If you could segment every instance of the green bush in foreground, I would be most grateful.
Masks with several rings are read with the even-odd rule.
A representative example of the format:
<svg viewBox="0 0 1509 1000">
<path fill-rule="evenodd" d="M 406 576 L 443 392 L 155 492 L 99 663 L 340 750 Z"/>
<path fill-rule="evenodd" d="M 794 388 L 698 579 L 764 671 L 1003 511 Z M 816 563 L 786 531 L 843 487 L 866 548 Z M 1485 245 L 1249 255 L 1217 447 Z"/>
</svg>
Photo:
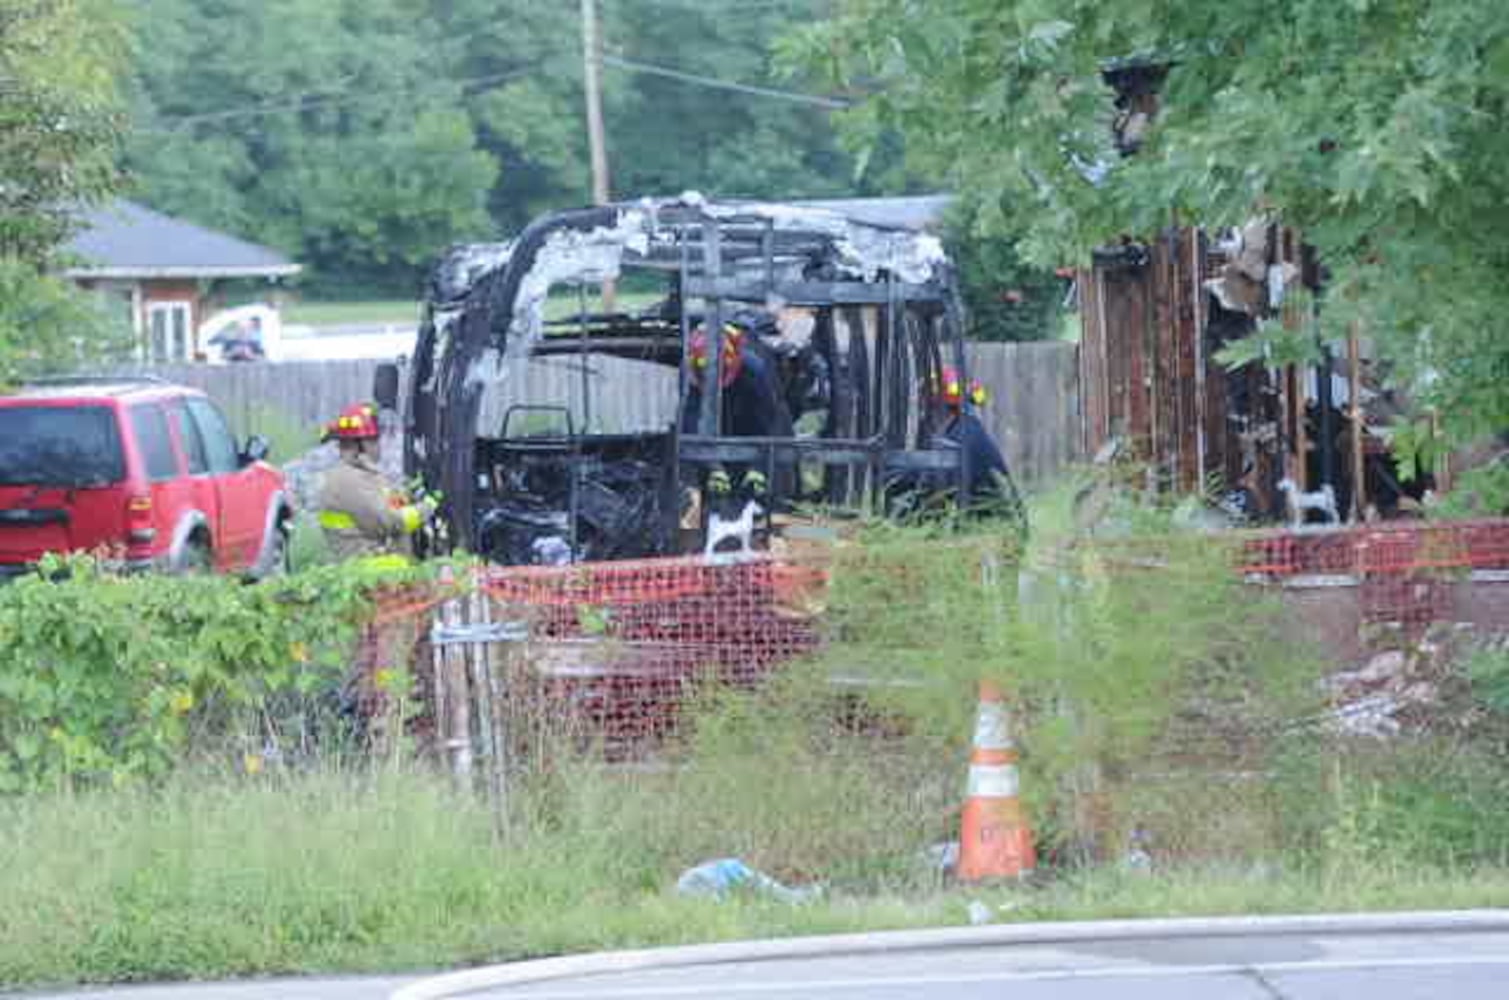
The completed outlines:
<svg viewBox="0 0 1509 1000">
<path fill-rule="evenodd" d="M 354 639 L 376 588 L 398 584 L 423 570 L 378 571 L 358 565 L 328 566 L 251 585 L 226 577 L 113 576 L 88 558 L 44 563 L 39 572 L 0 589 L 0 794 L 52 787 L 77 787 L 164 775 L 183 762 L 192 737 L 270 724 L 279 699 L 314 700 L 337 687 L 344 675 Z"/>
<path fill-rule="evenodd" d="M 1226 547 L 1210 537 L 1168 534 L 1166 520 L 1149 519 L 1159 535 L 1132 534 L 1112 544 L 1086 547 L 1061 536 L 1039 508 L 1034 538 L 1025 553 L 1012 554 L 987 534 L 926 538 L 911 530 L 880 529 L 836 560 L 831 615 L 841 638 L 823 657 L 835 666 L 859 663 L 879 685 L 868 696 L 871 703 L 903 717 L 963 767 L 978 681 L 992 679 L 1007 691 L 1023 756 L 1023 788 L 1044 845 L 1052 855 L 1118 855 L 1136 828 L 1162 827 L 1165 849 L 1198 854 L 1272 846 L 1271 809 L 1263 781 L 1233 785 L 1232 774 L 1261 776 L 1275 766 L 1281 726 L 1319 710 L 1318 665 L 1285 626 L 1277 600 L 1237 580 Z M 1188 802 L 1200 801 L 1209 807 L 1191 812 Z"/>
</svg>

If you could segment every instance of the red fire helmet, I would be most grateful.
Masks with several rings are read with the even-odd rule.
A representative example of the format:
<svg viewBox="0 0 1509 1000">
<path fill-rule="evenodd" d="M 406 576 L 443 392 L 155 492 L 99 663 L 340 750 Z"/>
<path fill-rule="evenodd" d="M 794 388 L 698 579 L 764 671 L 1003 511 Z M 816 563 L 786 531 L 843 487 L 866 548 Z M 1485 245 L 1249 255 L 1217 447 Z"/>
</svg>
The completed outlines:
<svg viewBox="0 0 1509 1000">
<path fill-rule="evenodd" d="M 376 408 L 368 403 L 357 403 L 349 406 L 342 410 L 339 416 L 326 427 L 324 436 L 326 440 L 333 438 L 340 440 L 364 440 L 377 438 L 380 434 Z"/>
<path fill-rule="evenodd" d="M 720 385 L 726 388 L 738 377 L 743 365 L 742 349 L 743 329 L 733 324 L 725 324 L 723 328 L 722 349 L 719 377 Z M 699 327 L 693 334 L 690 346 L 690 364 L 693 377 L 700 382 L 704 371 L 708 366 L 708 338 L 704 327 Z"/>
<path fill-rule="evenodd" d="M 977 379 L 970 380 L 967 391 L 963 380 L 956 369 L 951 366 L 944 366 L 935 387 L 937 398 L 946 405 L 952 408 L 960 408 L 966 396 L 975 406 L 983 406 L 988 400 L 988 392 L 983 384 Z"/>
</svg>

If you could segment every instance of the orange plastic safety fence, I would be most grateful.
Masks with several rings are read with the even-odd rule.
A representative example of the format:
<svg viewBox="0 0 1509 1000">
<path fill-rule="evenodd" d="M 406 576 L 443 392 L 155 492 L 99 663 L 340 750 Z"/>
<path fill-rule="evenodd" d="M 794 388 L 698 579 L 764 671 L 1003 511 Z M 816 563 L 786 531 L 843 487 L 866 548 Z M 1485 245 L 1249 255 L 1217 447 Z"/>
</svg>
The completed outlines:
<svg viewBox="0 0 1509 1000">
<path fill-rule="evenodd" d="M 1456 522 L 1365 525 L 1338 530 L 1270 532 L 1251 537 L 1243 544 L 1242 573 L 1268 576 L 1405 574 L 1436 570 L 1509 569 L 1509 519 Z"/>
<path fill-rule="evenodd" d="M 674 731 L 686 702 L 712 683 L 751 687 L 784 663 L 813 651 L 818 645 L 827 574 L 822 563 L 757 558 L 718 563 L 699 558 L 671 558 L 553 567 L 489 567 L 477 570 L 477 582 L 500 617 L 527 621 L 531 640 L 527 656 L 534 696 L 544 699 L 551 712 L 583 722 L 616 755 L 625 755 Z M 1509 570 L 1509 519 L 1466 522 L 1365 525 L 1341 529 L 1253 533 L 1239 540 L 1238 570 L 1246 579 L 1280 582 L 1313 576 L 1346 578 L 1357 585 L 1363 620 L 1420 626 L 1449 614 L 1454 581 L 1471 571 Z M 415 590 L 386 595 L 379 604 L 378 622 L 424 617 L 444 598 Z"/>
<path fill-rule="evenodd" d="M 566 567 L 488 568 L 479 580 L 485 592 L 504 610 L 528 619 L 534 641 L 530 657 L 548 700 L 591 724 L 615 756 L 673 732 L 686 702 L 711 683 L 751 687 L 779 665 L 815 649 L 819 634 L 813 615 L 793 608 L 787 599 L 793 586 L 821 586 L 821 578 L 791 574 L 791 568 L 764 557 L 734 562 L 712 562 L 695 557 L 576 565 Z"/>
<path fill-rule="evenodd" d="M 1361 619 L 1369 623 L 1394 623 L 1414 633 L 1451 616 L 1454 600 L 1454 586 L 1461 577 L 1481 571 L 1509 571 L 1509 519 L 1457 522 L 1365 525 L 1339 530 L 1273 532 L 1251 538 L 1244 543 L 1240 569 L 1247 577 L 1279 581 L 1310 577 L 1340 577 L 1358 585 Z"/>
</svg>

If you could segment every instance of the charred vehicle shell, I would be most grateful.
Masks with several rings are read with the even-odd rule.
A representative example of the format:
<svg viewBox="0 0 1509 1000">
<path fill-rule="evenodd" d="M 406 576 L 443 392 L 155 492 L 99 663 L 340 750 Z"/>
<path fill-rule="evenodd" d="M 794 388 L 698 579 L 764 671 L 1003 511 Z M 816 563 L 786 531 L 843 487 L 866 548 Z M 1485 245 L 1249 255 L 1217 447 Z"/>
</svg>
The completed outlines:
<svg viewBox="0 0 1509 1000">
<path fill-rule="evenodd" d="M 549 563 L 671 554 L 704 544 L 687 502 L 714 469 L 758 470 L 768 489 L 761 515 L 806 504 L 872 510 L 903 482 L 964 483 L 968 458 L 939 438 L 933 391 L 944 366 L 964 372 L 963 323 L 952 269 L 937 238 L 891 207 L 914 208 L 918 198 L 800 205 L 711 201 L 692 195 L 552 214 L 535 222 L 510 243 L 456 247 L 433 271 L 414 360 L 405 415 L 406 470 L 443 494 L 453 542 L 502 563 Z M 751 421 L 731 402 L 731 364 L 769 389 Z"/>
</svg>

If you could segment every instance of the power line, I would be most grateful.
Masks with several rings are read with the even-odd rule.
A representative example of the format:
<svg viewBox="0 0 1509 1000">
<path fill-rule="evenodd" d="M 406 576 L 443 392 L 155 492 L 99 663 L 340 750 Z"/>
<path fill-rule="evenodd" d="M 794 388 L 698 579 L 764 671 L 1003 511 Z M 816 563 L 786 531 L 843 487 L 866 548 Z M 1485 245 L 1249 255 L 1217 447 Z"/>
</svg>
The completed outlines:
<svg viewBox="0 0 1509 1000">
<path fill-rule="evenodd" d="M 627 0 L 628 4 L 677 9 L 689 12 L 708 13 L 716 13 L 722 16 L 735 13 L 775 10 L 797 6 L 810 6 L 824 0 L 731 0 L 725 3 L 712 0 Z M 626 0 L 619 0 L 620 4 Z"/>
<path fill-rule="evenodd" d="M 643 63 L 605 54 L 601 57 L 603 63 L 624 70 L 676 80 L 685 83 L 713 89 L 783 100 L 836 110 L 847 109 L 852 103 L 842 99 L 825 97 L 782 90 L 718 79 L 685 72 L 667 67 Z"/>
<path fill-rule="evenodd" d="M 415 84 L 405 84 L 397 88 L 335 91 L 325 90 L 304 91 L 288 100 L 275 103 L 264 103 L 170 117 L 162 120 L 167 125 L 139 130 L 152 133 L 167 133 L 176 132 L 187 126 L 209 122 L 220 122 L 262 117 L 288 112 L 344 105 L 374 99 L 389 99 L 395 94 L 415 89 Z M 466 89 L 493 86 L 532 74 L 538 67 L 537 63 L 503 72 L 463 78 L 439 78 L 424 83 L 438 82 L 454 84 Z"/>
</svg>

